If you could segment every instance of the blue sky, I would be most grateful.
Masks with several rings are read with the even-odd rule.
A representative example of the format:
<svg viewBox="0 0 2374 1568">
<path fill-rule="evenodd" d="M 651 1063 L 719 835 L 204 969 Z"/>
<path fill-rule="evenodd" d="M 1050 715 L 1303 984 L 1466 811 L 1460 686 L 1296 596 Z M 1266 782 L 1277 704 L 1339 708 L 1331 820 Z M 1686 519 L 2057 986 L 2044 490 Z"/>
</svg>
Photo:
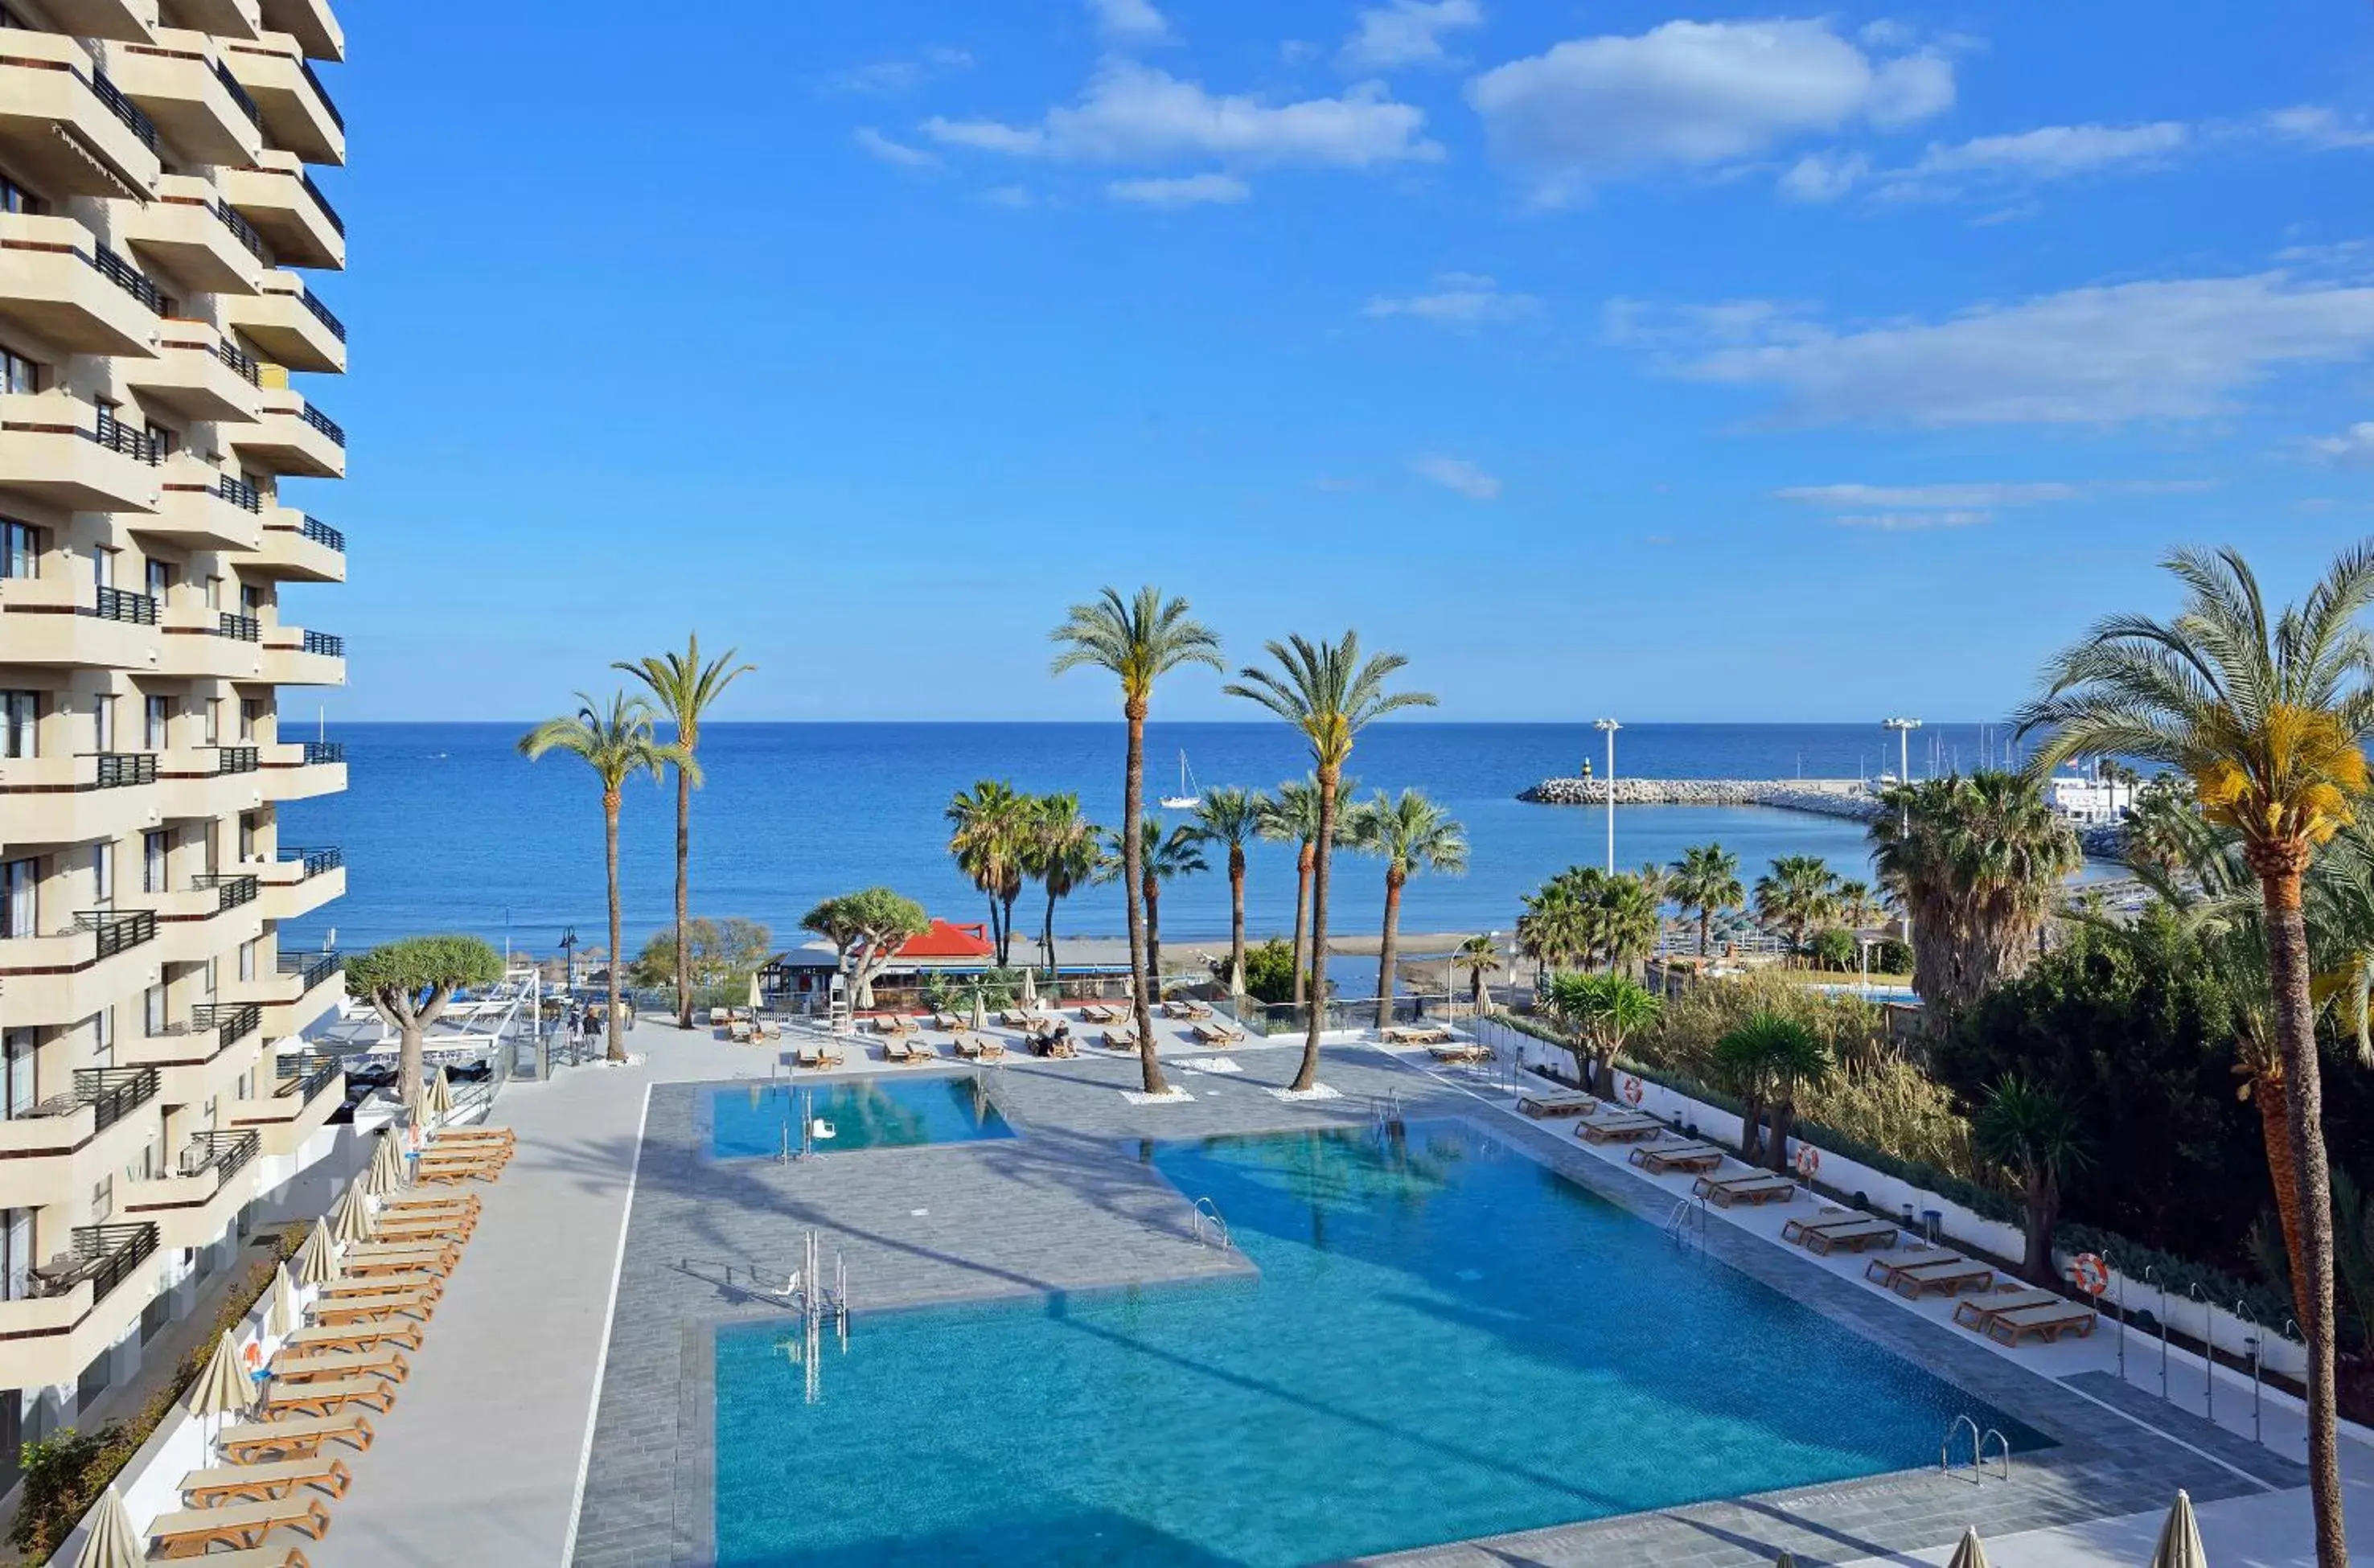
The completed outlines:
<svg viewBox="0 0 2374 1568">
<path fill-rule="evenodd" d="M 327 696 L 332 718 L 529 718 L 689 627 L 758 661 L 728 718 L 1104 718 L 1104 684 L 1046 678 L 1044 630 L 1101 583 L 1154 580 L 1189 597 L 1245 659 L 1269 636 L 1341 630 L 1406 653 L 1449 719 L 1857 720 L 1892 709 L 1980 720 L 2025 696 L 2039 660 L 2101 612 L 2166 604 L 2153 560 L 2172 544 L 2239 542 L 2282 588 L 2374 524 L 2373 11 L 2296 1 L 1810 10 L 1454 0 L 1214 5 L 1166 0 L 819 6 L 717 0 L 693 27 L 641 6 L 517 0 L 455 25 L 438 7 L 348 6 L 350 64 L 333 69 L 355 157 L 331 185 L 352 229 L 353 273 L 320 283 L 353 333 L 353 373 L 313 392 L 353 434 L 352 478 L 302 501 L 350 535 L 350 585 L 293 593 L 292 615 L 350 637 L 352 688 Z M 1170 718 L 1249 717 L 1198 674 L 1159 699 Z"/>
</svg>

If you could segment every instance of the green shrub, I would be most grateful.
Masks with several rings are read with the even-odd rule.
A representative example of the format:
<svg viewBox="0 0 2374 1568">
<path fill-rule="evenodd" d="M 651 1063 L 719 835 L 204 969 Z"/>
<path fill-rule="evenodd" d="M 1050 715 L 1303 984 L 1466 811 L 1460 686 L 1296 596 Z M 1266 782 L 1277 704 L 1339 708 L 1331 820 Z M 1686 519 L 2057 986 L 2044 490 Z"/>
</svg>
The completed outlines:
<svg viewBox="0 0 2374 1568">
<path fill-rule="evenodd" d="M 1282 940 L 1272 940 L 1249 947 L 1246 955 L 1245 989 L 1248 995 L 1263 1003 L 1275 1005 L 1293 1001 L 1293 950 L 1291 944 Z"/>
</svg>

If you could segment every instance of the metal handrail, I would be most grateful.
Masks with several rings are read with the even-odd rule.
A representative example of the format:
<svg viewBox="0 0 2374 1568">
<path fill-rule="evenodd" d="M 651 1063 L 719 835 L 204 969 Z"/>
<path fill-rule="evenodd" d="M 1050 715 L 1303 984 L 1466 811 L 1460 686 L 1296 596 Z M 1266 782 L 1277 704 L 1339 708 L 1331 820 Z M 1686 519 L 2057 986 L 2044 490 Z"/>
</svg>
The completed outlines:
<svg viewBox="0 0 2374 1568">
<path fill-rule="evenodd" d="M 213 346 L 217 357 L 252 385 L 261 386 L 260 369 L 257 360 L 227 342 L 218 342 Z"/>
<path fill-rule="evenodd" d="M 215 891 L 217 895 L 217 913 L 252 902 L 258 895 L 261 882 L 255 875 L 242 873 L 202 873 L 192 878 L 193 891 Z"/>
<path fill-rule="evenodd" d="M 137 786 L 154 783 L 158 778 L 158 756 L 152 753 L 95 753 L 95 787 L 104 789 Z"/>
<path fill-rule="evenodd" d="M 217 1036 L 217 1050 L 226 1048 L 260 1028 L 262 1014 L 261 1004 L 199 1004 L 192 1008 L 192 1029 L 213 1029 Z"/>
<path fill-rule="evenodd" d="M 334 635 L 307 629 L 302 635 L 301 650 L 306 653 L 343 658 L 345 653 L 343 638 Z"/>
<path fill-rule="evenodd" d="M 299 298 L 305 308 L 341 343 L 347 342 L 347 333 L 344 324 L 312 292 L 309 287 L 300 287 Z"/>
<path fill-rule="evenodd" d="M 260 130 L 263 125 L 262 112 L 259 106 L 221 61 L 214 62 L 214 74 L 250 122 Z"/>
<path fill-rule="evenodd" d="M 261 1148 L 261 1134 L 254 1129 L 235 1132 L 202 1131 L 194 1134 L 178 1162 L 180 1176 L 192 1178 L 215 1171 L 218 1188 L 253 1159 Z"/>
<path fill-rule="evenodd" d="M 159 443 L 152 438 L 126 425 L 106 408 L 97 410 L 93 428 L 85 434 L 96 443 L 107 449 L 153 465 L 159 462 L 161 457 Z"/>
<path fill-rule="evenodd" d="M 304 77 L 314 88 L 325 111 L 335 125 L 343 133 L 346 129 L 346 123 L 341 113 L 310 63 L 300 55 L 298 60 L 300 69 Z"/>
<path fill-rule="evenodd" d="M 312 741 L 301 743 L 301 760 L 304 765 L 341 764 L 345 761 L 343 742 Z"/>
<path fill-rule="evenodd" d="M 323 545 L 343 555 L 347 548 L 346 537 L 341 532 L 308 515 L 303 515 L 300 532 L 304 538 Z"/>
<path fill-rule="evenodd" d="M 63 1295 L 85 1281 L 92 1281 L 94 1305 L 120 1286 L 138 1265 L 158 1251 L 159 1230 L 153 1223 L 130 1225 L 106 1225 L 76 1227 L 70 1232 L 72 1270 L 64 1275 L 46 1277 L 35 1274 L 34 1294 Z"/>
<path fill-rule="evenodd" d="M 253 225 L 226 202 L 217 197 L 211 205 L 215 215 L 258 261 L 269 263 L 270 257 L 262 237 Z"/>
<path fill-rule="evenodd" d="M 246 481 L 229 474 L 218 474 L 215 492 L 218 497 L 252 513 L 261 513 L 261 492 L 257 486 Z M 252 373 L 248 379 L 256 380 Z"/>
<path fill-rule="evenodd" d="M 278 859 L 281 863 L 298 863 L 301 868 L 300 882 L 343 866 L 343 848 L 338 847 L 303 848 L 289 846 L 279 849 Z"/>
<path fill-rule="evenodd" d="M 307 173 L 300 171 L 297 176 L 304 188 L 318 205 L 323 214 L 336 232 L 343 238 L 347 231 L 343 220 L 327 198 Z"/>
<path fill-rule="evenodd" d="M 253 745 L 225 745 L 213 748 L 217 751 L 217 773 L 221 775 L 250 773 L 257 770 L 260 760 L 260 748 Z"/>
<path fill-rule="evenodd" d="M 88 613 L 98 618 L 129 624 L 155 626 L 159 618 L 159 604 L 154 596 L 102 586 L 96 590 L 94 605 Z"/>
<path fill-rule="evenodd" d="M 158 917 L 151 911 L 123 911 L 102 910 L 79 912 L 75 916 L 76 929 L 92 930 L 96 935 L 96 959 L 103 960 L 155 939 L 158 931 Z"/>
<path fill-rule="evenodd" d="M 159 151 L 159 135 L 154 122 L 114 86 L 103 71 L 95 67 L 86 82 L 103 105 L 153 153 Z"/>
<path fill-rule="evenodd" d="M 166 298 L 151 280 L 128 260 L 104 244 L 94 242 L 92 250 L 84 255 L 92 267 L 157 314 L 164 314 Z"/>
<path fill-rule="evenodd" d="M 218 612 L 217 635 L 247 642 L 260 642 L 262 628 L 260 621 L 256 618 L 229 612 Z"/>
<path fill-rule="evenodd" d="M 1216 1232 L 1217 1248 L 1224 1252 L 1232 1250 L 1232 1242 L 1228 1230 L 1213 1199 L 1205 1195 L 1195 1200 L 1192 1219 L 1192 1234 L 1193 1241 L 1199 1245 L 1214 1245 L 1206 1237 L 1206 1223 Z"/>
<path fill-rule="evenodd" d="M 161 1077 L 154 1068 L 127 1069 L 82 1069 L 73 1072 L 73 1097 L 76 1105 L 89 1105 L 94 1110 L 94 1131 L 104 1130 L 155 1096 L 161 1088 Z"/>
<path fill-rule="evenodd" d="M 311 1102 L 342 1070 L 340 1059 L 334 1055 L 317 1052 L 300 1052 L 294 1056 L 280 1058 L 276 1070 L 280 1082 L 275 1093 L 276 1097 L 295 1097 L 303 1102 Z"/>
<path fill-rule="evenodd" d="M 341 427 L 308 402 L 300 404 L 298 412 L 301 420 L 323 434 L 343 449 L 347 443 L 347 436 Z"/>
<path fill-rule="evenodd" d="M 278 954 L 277 972 L 284 977 L 294 976 L 300 979 L 300 994 L 311 990 L 339 970 L 343 962 L 342 955 L 335 953 L 307 954 L 300 953 Z"/>
</svg>

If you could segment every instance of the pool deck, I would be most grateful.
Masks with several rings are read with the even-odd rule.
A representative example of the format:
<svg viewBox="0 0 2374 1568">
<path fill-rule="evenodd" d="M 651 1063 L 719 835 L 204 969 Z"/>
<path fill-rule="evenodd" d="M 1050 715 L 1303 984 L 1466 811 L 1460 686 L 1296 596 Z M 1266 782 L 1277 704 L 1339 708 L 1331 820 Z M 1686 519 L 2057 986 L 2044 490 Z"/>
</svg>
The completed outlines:
<svg viewBox="0 0 2374 1568">
<path fill-rule="evenodd" d="M 495 1118 L 518 1129 L 520 1154 L 487 1197 L 485 1216 L 372 1449 L 348 1458 L 356 1478 L 328 1539 L 307 1550 L 321 1568 L 561 1564 L 639 1568 L 708 1561 L 708 1334 L 718 1322 L 786 1315 L 772 1297 L 812 1226 L 845 1261 L 858 1308 L 1210 1276 L 1247 1265 L 1193 1238 L 1188 1200 L 1127 1152 L 1129 1140 L 1365 1124 L 1370 1097 L 1397 1091 L 1409 1116 L 1466 1115 L 1644 1218 L 1662 1222 L 1686 1179 L 1651 1179 L 1560 1125 L 1515 1117 L 1504 1070 L 1438 1070 L 1417 1053 L 1333 1046 L 1323 1077 L 1345 1099 L 1287 1104 L 1267 1092 L 1292 1073 L 1292 1047 L 1231 1047 L 1240 1073 L 1172 1072 L 1193 1101 L 1134 1106 L 1134 1059 L 1012 1059 L 991 1074 L 997 1100 L 1023 1138 L 851 1154 L 786 1166 L 764 1160 L 714 1164 L 691 1153 L 692 1084 L 771 1076 L 781 1047 L 741 1047 L 647 1022 L 629 1038 L 641 1061 L 506 1090 Z M 1782 1549 L 1807 1563 L 1944 1562 L 1964 1523 L 1976 1523 L 2004 1564 L 2076 1568 L 2142 1561 L 2176 1487 L 2192 1490 L 2215 1560 L 2284 1567 L 2312 1562 L 2295 1415 L 2267 1405 L 2268 1445 L 2250 1442 L 2247 1386 L 2222 1388 L 2215 1424 L 2119 1378 L 2110 1337 L 2007 1353 L 1949 1324 L 1949 1305 L 1908 1303 L 1863 1281 L 1859 1260 L 1822 1260 L 1776 1242 L 1783 1211 L 1717 1211 L 1704 1245 L 1710 1259 L 1756 1275 L 2057 1438 L 2063 1446 L 2019 1461 L 2011 1483 L 1909 1472 L 1407 1552 L 1372 1561 L 1429 1567 L 1769 1564 Z M 2354 1527 L 2374 1532 L 2374 1454 L 2345 1443 Z M 886 1069 L 852 1047 L 851 1069 L 916 1077 L 932 1069 Z"/>
</svg>

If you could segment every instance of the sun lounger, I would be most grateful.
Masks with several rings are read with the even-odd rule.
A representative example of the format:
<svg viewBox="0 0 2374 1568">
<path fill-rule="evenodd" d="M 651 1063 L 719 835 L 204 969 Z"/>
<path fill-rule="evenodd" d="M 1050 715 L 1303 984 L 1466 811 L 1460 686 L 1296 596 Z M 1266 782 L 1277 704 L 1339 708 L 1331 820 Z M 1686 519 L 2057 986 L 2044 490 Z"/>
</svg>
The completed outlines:
<svg viewBox="0 0 2374 1568">
<path fill-rule="evenodd" d="M 738 1020 L 728 1025 L 728 1039 L 734 1043 L 742 1044 L 753 1043 L 755 1036 L 755 1029 L 751 1024 Z"/>
<path fill-rule="evenodd" d="M 284 1352 L 291 1347 L 313 1351 L 360 1351 L 381 1343 L 398 1344 L 408 1350 L 418 1350 L 425 1337 L 418 1320 L 393 1315 L 373 1318 L 361 1318 L 343 1325 L 300 1328 L 283 1340 Z"/>
<path fill-rule="evenodd" d="M 1996 1313 L 1988 1318 L 1983 1331 L 1991 1340 L 2015 1349 L 2027 1339 L 2037 1338 L 2054 1343 L 2064 1336 L 2089 1337 L 2097 1321 L 2097 1313 L 2070 1302 L 2060 1305 Z"/>
<path fill-rule="evenodd" d="M 938 1012 L 931 1015 L 930 1025 L 934 1029 L 946 1032 L 958 1032 L 966 1027 L 965 1021 L 953 1012 Z"/>
<path fill-rule="evenodd" d="M 1224 1046 L 1240 1041 L 1245 1037 L 1242 1031 L 1226 1024 L 1216 1021 L 1195 1023 L 1189 1032 L 1199 1041 L 1209 1046 Z"/>
<path fill-rule="evenodd" d="M 476 1220 L 464 1214 L 442 1218 L 432 1217 L 381 1219 L 375 1234 L 384 1241 L 451 1242 L 458 1245 L 468 1240 L 476 1227 Z"/>
<path fill-rule="evenodd" d="M 730 1022 L 731 1014 L 727 1008 L 720 1006 L 709 1010 L 709 1023 L 715 1027 L 722 1027 Z"/>
<path fill-rule="evenodd" d="M 217 1545 L 228 1545 L 239 1550 L 257 1550 L 275 1529 L 288 1527 L 317 1540 L 326 1534 L 330 1522 L 328 1512 L 318 1497 L 294 1497 L 220 1507 L 204 1508 L 164 1515 L 150 1524 L 148 1533 L 163 1557 L 195 1556 Z"/>
<path fill-rule="evenodd" d="M 1716 1169 L 1727 1156 L 1721 1147 L 1701 1141 L 1692 1141 L 1675 1144 L 1636 1146 L 1629 1153 L 1629 1162 L 1656 1176 L 1679 1172 L 1702 1172 Z"/>
<path fill-rule="evenodd" d="M 360 1281 L 368 1281 L 395 1275 L 441 1277 L 451 1272 L 453 1261 L 445 1253 L 425 1252 L 355 1257 L 341 1259 L 345 1275 Z"/>
<path fill-rule="evenodd" d="M 1380 1032 L 1381 1040 L 1390 1045 L 1429 1046 L 1449 1044 L 1455 1038 L 1449 1030 L 1432 1026 L 1404 1025 L 1387 1027 Z"/>
<path fill-rule="evenodd" d="M 916 1033 L 916 1025 L 911 1019 L 902 1014 L 887 1014 L 879 1016 L 873 1021 L 876 1033 L 890 1036 L 902 1036 Z"/>
<path fill-rule="evenodd" d="M 268 1413 L 288 1413 L 310 1416 L 324 1416 L 355 1404 L 383 1414 L 392 1407 L 395 1398 L 393 1385 L 379 1377 L 360 1377 L 323 1381 L 288 1382 L 276 1377 L 266 1384 L 261 1407 Z"/>
<path fill-rule="evenodd" d="M 391 1289 L 365 1294 L 336 1296 L 324 1294 L 310 1310 L 321 1326 L 335 1327 L 392 1316 L 405 1316 L 426 1323 L 433 1315 L 438 1297 L 435 1292 L 418 1289 Z"/>
<path fill-rule="evenodd" d="M 1125 1014 L 1125 1010 L 1113 1004 L 1097 1002 L 1082 1003 L 1077 1010 L 1082 1022 L 1106 1024 L 1116 1022 Z"/>
<path fill-rule="evenodd" d="M 927 1044 L 901 1038 L 890 1041 L 882 1047 L 883 1059 L 887 1062 L 908 1064 L 936 1060 L 936 1051 Z"/>
<path fill-rule="evenodd" d="M 1693 1194 L 1727 1208 L 1742 1203 L 1756 1205 L 1791 1201 L 1799 1190 L 1794 1181 L 1779 1174 L 1752 1172 L 1725 1177 L 1701 1176 L 1693 1185 Z"/>
<path fill-rule="evenodd" d="M 183 1477 L 180 1488 L 186 1502 L 194 1507 L 219 1505 L 226 1503 L 278 1499 L 308 1488 L 318 1489 L 335 1499 L 344 1496 L 351 1481 L 351 1473 L 344 1461 L 314 1456 L 261 1464 L 236 1464 L 191 1472 Z"/>
<path fill-rule="evenodd" d="M 1930 1294 L 1957 1295 L 1966 1290 L 1983 1291 L 1991 1288 L 1994 1281 L 1993 1268 L 1959 1258 L 1894 1270 L 1886 1282 L 1888 1288 L 1912 1300 Z"/>
<path fill-rule="evenodd" d="M 241 1423 L 223 1427 L 217 1443 L 224 1457 L 237 1463 L 264 1462 L 281 1458 L 308 1458 L 316 1456 L 326 1443 L 336 1442 L 360 1452 L 370 1447 L 376 1434 L 368 1418 L 359 1412 L 345 1411 L 328 1416 Z"/>
<path fill-rule="evenodd" d="M 803 1046 L 795 1050 L 795 1065 L 799 1068 L 817 1071 L 829 1070 L 840 1067 L 844 1059 L 840 1053 L 824 1046 L 808 1047 Z"/>
<path fill-rule="evenodd" d="M 1866 1260 L 1865 1278 L 1871 1282 L 1884 1286 L 1888 1284 L 1897 1271 L 1906 1269 L 1963 1260 L 1959 1255 L 1946 1248 L 1918 1242 L 1907 1248 L 1883 1254 Z"/>
<path fill-rule="evenodd" d="M 425 1291 L 434 1299 L 441 1296 L 447 1276 L 432 1270 L 404 1269 L 390 1272 L 371 1272 L 358 1276 L 346 1276 L 323 1288 L 321 1301 L 325 1302 L 364 1295 L 403 1291 Z"/>
<path fill-rule="evenodd" d="M 1050 1058 L 1070 1059 L 1077 1057 L 1076 1046 L 1069 1035 L 1051 1035 L 1031 1036 L 1029 1043 L 1033 1054 Z"/>
<path fill-rule="evenodd" d="M 1016 1008 L 1000 1011 L 997 1016 L 999 1023 L 1005 1026 L 1016 1029 L 1027 1029 L 1033 1021 L 1032 1013 L 1026 1010 Z"/>
<path fill-rule="evenodd" d="M 350 1273 L 357 1260 L 411 1260 L 429 1259 L 447 1264 L 458 1261 L 461 1252 L 460 1244 L 448 1240 L 432 1238 L 428 1240 L 381 1241 L 377 1240 L 350 1244 L 342 1251 L 342 1259 Z"/>
<path fill-rule="evenodd" d="M 476 1195 L 451 1195 L 435 1197 L 416 1197 L 383 1203 L 380 1211 L 383 1215 L 404 1216 L 463 1212 L 475 1217 L 483 1210 L 483 1200 Z"/>
<path fill-rule="evenodd" d="M 423 1164 L 415 1171 L 415 1179 L 419 1182 L 441 1185 L 450 1185 L 471 1180 L 495 1181 L 499 1179 L 502 1167 L 500 1161 L 479 1163 L 454 1163 Z"/>
<path fill-rule="evenodd" d="M 1516 1106 L 1522 1113 L 1536 1118 L 1583 1115 L 1598 1110 L 1600 1103 L 1595 1096 L 1579 1092 L 1551 1092 L 1530 1093 L 1520 1096 Z"/>
<path fill-rule="evenodd" d="M 507 1147 L 516 1146 L 517 1137 L 515 1130 L 509 1128 L 480 1126 L 452 1126 L 432 1133 L 432 1143 L 439 1145 L 488 1143 L 499 1143 Z"/>
<path fill-rule="evenodd" d="M 371 1375 L 400 1383 L 408 1379 L 409 1362 L 401 1350 L 382 1346 L 363 1351 L 332 1351 L 306 1348 L 284 1349 L 274 1357 L 271 1371 L 276 1382 L 315 1382 Z"/>
<path fill-rule="evenodd" d="M 1107 1048 L 1117 1051 L 1136 1052 L 1140 1047 L 1140 1041 L 1134 1026 L 1122 1029 L 1108 1029 L 1102 1032 L 1099 1042 Z"/>
<path fill-rule="evenodd" d="M 1892 1244 L 1899 1230 L 1895 1223 L 1857 1214 L 1842 1213 L 1830 1217 L 1813 1220 L 1792 1219 L 1783 1225 L 1782 1240 L 1801 1244 L 1815 1253 L 1826 1256 L 1839 1248 L 1860 1252 Z"/>
<path fill-rule="evenodd" d="M 1671 1130 L 1655 1117 L 1635 1113 L 1619 1113 L 1603 1117 L 1585 1117 L 1579 1122 L 1578 1134 L 1584 1141 L 1594 1143 L 1639 1141 Z"/>
<path fill-rule="evenodd" d="M 1999 1286 L 1993 1293 L 1964 1299 L 1957 1304 L 1953 1319 L 1956 1325 L 1985 1333 L 1991 1319 L 2003 1314 L 2059 1305 L 2066 1299 L 2055 1292 L 2041 1289 Z"/>
<path fill-rule="evenodd" d="M 1475 1043 L 1431 1046 L 1428 1054 L 1434 1061 L 1448 1065 L 1474 1065 L 1492 1062 L 1495 1054 L 1490 1047 Z"/>
<path fill-rule="evenodd" d="M 204 1560 L 206 1568 L 312 1568 L 308 1558 L 296 1548 L 279 1542 L 269 1546 L 227 1552 L 208 1552 Z"/>
</svg>

